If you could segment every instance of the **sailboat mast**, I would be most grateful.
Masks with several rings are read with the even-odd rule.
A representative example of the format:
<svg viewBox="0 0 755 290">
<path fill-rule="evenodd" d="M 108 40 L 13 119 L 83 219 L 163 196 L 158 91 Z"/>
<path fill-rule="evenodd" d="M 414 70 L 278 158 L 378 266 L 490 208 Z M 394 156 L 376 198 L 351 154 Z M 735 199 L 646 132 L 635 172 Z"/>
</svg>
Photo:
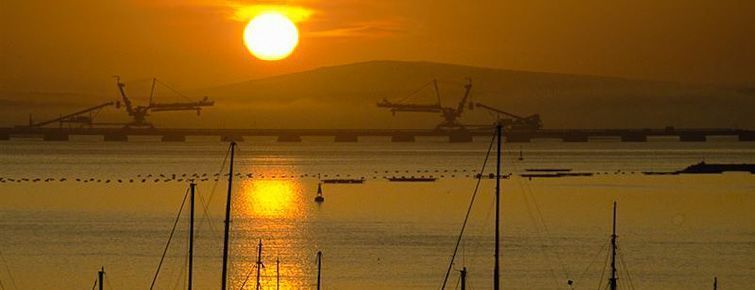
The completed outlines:
<svg viewBox="0 0 755 290">
<path fill-rule="evenodd" d="M 187 289 L 192 290 L 193 280 L 193 266 L 194 230 L 195 208 L 195 192 L 196 184 L 192 182 L 190 185 L 190 213 L 189 232 L 188 267 L 188 282 Z"/>
<path fill-rule="evenodd" d="M 466 280 L 467 270 L 464 266 L 460 272 L 460 282 L 461 286 L 460 289 L 462 290 L 466 290 Z"/>
<path fill-rule="evenodd" d="M 315 289 L 320 290 L 321 288 L 321 268 L 322 252 L 320 251 L 318 251 L 317 256 L 317 288 Z"/>
<path fill-rule="evenodd" d="M 229 243 L 230 215 L 231 217 L 231 196 L 233 176 L 233 170 L 234 156 L 236 144 L 235 142 L 231 142 L 230 147 L 230 161 L 229 170 L 228 185 L 226 205 L 225 211 L 224 230 L 224 242 L 222 268 L 222 275 L 221 290 L 226 290 L 227 288 L 228 261 Z"/>
<path fill-rule="evenodd" d="M 616 203 L 614 200 L 613 207 L 613 220 L 612 224 L 611 247 L 611 276 L 609 279 L 609 286 L 610 290 L 617 290 L 617 281 L 616 256 L 616 251 L 617 247 L 616 242 L 617 237 L 616 232 Z"/>
<path fill-rule="evenodd" d="M 279 257 L 277 258 L 276 259 L 276 290 L 279 290 L 280 288 L 280 261 Z"/>
<path fill-rule="evenodd" d="M 261 288 L 261 283 L 260 276 L 262 264 L 262 240 L 259 240 L 258 249 L 258 256 L 256 264 L 257 264 L 256 283 L 256 290 L 260 290 Z"/>
<path fill-rule="evenodd" d="M 99 290 L 103 290 L 104 288 L 104 283 L 103 285 L 104 279 L 104 275 L 105 273 L 104 268 L 103 266 L 99 272 L 98 270 L 98 288 Z"/>
<path fill-rule="evenodd" d="M 497 141 L 497 154 L 496 169 L 495 212 L 495 257 L 493 279 L 493 290 L 500 290 L 500 218 L 500 199 L 501 155 L 501 150 L 502 128 L 500 123 L 496 125 Z"/>
</svg>

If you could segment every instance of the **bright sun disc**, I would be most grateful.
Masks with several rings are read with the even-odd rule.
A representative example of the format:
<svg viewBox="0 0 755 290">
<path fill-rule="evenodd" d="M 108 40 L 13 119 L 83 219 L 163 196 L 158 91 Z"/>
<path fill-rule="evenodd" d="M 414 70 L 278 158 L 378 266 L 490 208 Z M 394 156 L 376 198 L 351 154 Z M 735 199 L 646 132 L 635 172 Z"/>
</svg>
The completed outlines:
<svg viewBox="0 0 755 290">
<path fill-rule="evenodd" d="M 255 57 L 264 60 L 280 60 L 290 55 L 298 44 L 298 31 L 293 22 L 283 15 L 278 13 L 265 13 L 257 16 L 248 23 L 244 32 L 244 41 L 247 48 Z"/>
</svg>

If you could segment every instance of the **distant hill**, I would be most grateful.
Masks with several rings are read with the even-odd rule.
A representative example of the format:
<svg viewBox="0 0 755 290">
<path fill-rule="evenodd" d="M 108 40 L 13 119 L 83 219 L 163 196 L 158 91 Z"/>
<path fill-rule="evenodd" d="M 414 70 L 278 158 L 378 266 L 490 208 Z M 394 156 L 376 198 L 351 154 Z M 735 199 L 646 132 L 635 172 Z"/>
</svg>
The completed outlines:
<svg viewBox="0 0 755 290">
<path fill-rule="evenodd" d="M 261 125 L 276 127 L 317 127 L 321 126 L 362 127 L 405 127 L 434 126 L 441 117 L 428 113 L 400 113 L 394 117 L 386 110 L 375 107 L 375 103 L 384 98 L 395 100 L 407 98 L 406 102 L 433 103 L 435 98 L 430 90 L 425 89 L 415 94 L 411 94 L 433 79 L 440 79 L 440 93 L 445 106 L 455 106 L 463 92 L 462 84 L 467 76 L 473 80 L 472 99 L 520 115 L 540 113 L 548 128 L 601 128 L 612 127 L 635 128 L 674 126 L 681 127 L 746 127 L 755 123 L 755 100 L 752 88 L 732 88 L 593 76 L 517 71 L 425 62 L 375 61 L 320 68 L 313 70 L 199 90 L 193 93 L 211 96 L 236 113 L 229 114 L 238 126 Z M 465 112 L 462 120 L 471 123 L 486 123 L 494 119 L 482 109 Z"/>
<path fill-rule="evenodd" d="M 728 87 L 686 84 L 606 77 L 506 70 L 426 62 L 372 61 L 367 62 L 319 68 L 313 70 L 186 92 L 190 96 L 208 96 L 217 101 L 216 106 L 203 111 L 200 118 L 186 112 L 156 114 L 150 118 L 161 127 L 188 126 L 215 127 L 319 128 L 328 127 L 353 128 L 413 128 L 434 127 L 440 120 L 440 116 L 428 113 L 398 113 L 395 117 L 387 110 L 376 107 L 376 102 L 383 99 L 416 103 L 433 103 L 436 98 L 429 88 L 418 90 L 434 79 L 440 79 L 439 91 L 444 106 L 455 106 L 462 95 L 465 78 L 471 78 L 473 84 L 471 99 L 516 114 L 525 115 L 540 113 L 546 128 L 640 128 L 673 126 L 680 127 L 730 127 L 753 128 L 755 118 L 755 86 Z M 103 99 L 97 93 L 75 99 L 65 92 L 20 93 L 3 93 L 0 89 L 0 113 L 7 119 L 25 121 L 30 111 L 41 119 L 111 100 L 115 95 Z M 465 113 L 460 121 L 471 124 L 492 123 L 492 115 L 479 108 Z M 146 91 L 146 84 L 129 83 L 129 88 L 135 92 Z M 125 112 L 113 111 L 102 116 L 125 119 Z M 73 99 L 83 103 L 77 105 L 67 101 Z"/>
</svg>

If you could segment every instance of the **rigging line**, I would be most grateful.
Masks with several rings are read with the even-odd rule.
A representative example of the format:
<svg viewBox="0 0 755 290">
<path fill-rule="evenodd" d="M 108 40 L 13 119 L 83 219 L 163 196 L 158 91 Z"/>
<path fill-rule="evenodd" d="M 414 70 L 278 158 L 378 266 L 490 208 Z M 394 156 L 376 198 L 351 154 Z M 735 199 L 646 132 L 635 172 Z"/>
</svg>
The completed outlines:
<svg viewBox="0 0 755 290">
<path fill-rule="evenodd" d="M 523 179 L 516 178 L 518 184 L 521 190 L 523 198 L 525 202 L 528 214 L 532 224 L 535 228 L 537 232 L 535 238 L 540 240 L 542 244 L 541 247 L 545 256 L 550 260 L 551 260 L 554 255 L 561 268 L 562 273 L 564 274 L 566 279 L 569 279 L 569 273 L 558 251 L 554 244 L 549 238 L 551 235 L 539 206 L 534 192 L 527 182 L 523 182 Z M 550 272 L 554 281 L 557 285 L 561 285 L 558 279 L 554 269 L 550 268 Z M 520 169 L 516 162 L 512 162 L 511 166 L 513 166 L 515 171 L 519 171 Z M 537 213 L 537 218 L 532 212 L 533 204 Z"/>
<path fill-rule="evenodd" d="M 446 273 L 441 289 L 445 289 L 445 286 L 447 282 L 460 244 L 472 209 L 477 195 L 482 178 L 484 172 L 491 152 L 497 136 L 493 134 L 486 154 L 482 165 L 480 171 L 480 178 L 478 178 L 473 191 L 472 195 L 459 235 Z"/>
<path fill-rule="evenodd" d="M 186 275 L 187 269 L 188 259 L 188 255 L 184 255 L 184 263 L 182 263 L 182 267 L 178 273 L 172 289 L 182 289 L 186 288 L 186 281 L 184 278 L 185 273 Z M 179 284 L 183 282 L 184 283 L 181 288 L 179 288 Z"/>
<path fill-rule="evenodd" d="M 0 261 L 1 259 L 3 263 L 6 271 L 10 280 L 11 284 L 13 287 L 13 288 L 17 290 L 18 288 L 14 278 L 10 269 L 9 265 L 2 252 L 2 250 L 0 250 Z"/>
<path fill-rule="evenodd" d="M 190 101 L 192 100 L 177 90 L 165 83 L 155 78 L 155 81 L 165 87 L 182 97 L 187 100 L 191 100 Z"/>
<path fill-rule="evenodd" d="M 634 284 L 633 286 L 633 281 L 630 274 L 629 269 L 626 264 L 624 260 L 624 257 L 623 252 L 621 246 L 620 248 L 618 242 L 617 245 L 617 251 L 619 254 L 619 258 L 620 264 L 622 267 L 627 278 L 623 280 L 627 280 L 630 286 L 630 289 L 635 289 Z"/>
<path fill-rule="evenodd" d="M 601 270 L 601 275 L 599 280 L 598 289 L 600 289 L 600 285 L 604 284 L 603 283 L 603 280 L 605 276 L 607 265 L 608 267 L 608 262 L 610 255 L 610 251 L 607 251 L 606 256 L 604 260 L 604 266 L 602 272 Z M 608 284 L 609 283 L 606 283 L 606 289 Z"/>
<path fill-rule="evenodd" d="M 105 280 L 105 281 L 109 289 L 114 289 L 110 283 L 110 279 L 108 278 L 102 278 Z M 108 276 L 109 278 L 110 274 L 108 274 Z"/>
<path fill-rule="evenodd" d="M 418 93 L 422 91 L 426 88 L 430 86 L 432 83 L 432 81 L 426 83 L 419 88 L 412 91 L 407 95 L 404 97 L 398 100 L 396 103 L 402 103 L 417 95 Z"/>
<path fill-rule="evenodd" d="M 539 223 L 541 225 L 545 235 L 544 240 L 551 244 L 555 244 L 548 238 L 553 236 L 546 222 L 538 201 L 537 200 L 534 192 L 529 185 L 529 183 L 525 183 L 525 186 L 536 211 Z M 568 269 L 566 268 L 566 264 L 557 249 L 557 247 L 551 247 L 556 258 L 566 279 L 568 279 L 570 275 Z"/>
<path fill-rule="evenodd" d="M 96 277 L 92 286 L 92 290 L 96 290 L 95 289 L 97 285 L 98 280 Z"/>
<path fill-rule="evenodd" d="M 189 188 L 187 188 L 182 202 L 175 220 L 170 234 L 159 263 L 156 271 L 150 286 L 150 290 L 153 289 L 158 276 L 165 257 L 173 236 L 175 232 L 177 225 L 180 219 L 181 214 L 189 194 Z"/>
<path fill-rule="evenodd" d="M 257 267 L 257 264 L 255 264 L 247 273 L 247 274 L 241 285 L 239 289 L 242 290 L 243 290 L 245 286 L 248 281 L 248 280 L 251 276 L 251 275 Z"/>
<path fill-rule="evenodd" d="M 204 198 L 201 195 L 197 194 L 199 198 L 202 210 L 202 214 L 203 219 L 207 224 L 210 230 L 211 234 L 215 235 L 218 233 L 217 232 L 210 219 L 208 210 L 209 204 L 209 202 L 205 202 Z M 195 234 L 199 234 L 200 227 L 195 228 Z M 200 224 L 201 226 L 201 223 L 197 223 Z"/>
<path fill-rule="evenodd" d="M 577 278 L 580 280 L 585 277 L 585 276 L 589 270 L 595 262 L 601 253 L 608 247 L 609 243 L 604 243 L 604 244 L 596 254 L 591 260 L 587 267 L 585 268 L 584 272 L 580 274 Z"/>
<path fill-rule="evenodd" d="M 188 255 L 184 255 L 184 259 L 180 270 L 173 285 L 173 289 L 182 289 L 186 288 L 186 279 L 184 279 L 184 275 L 188 275 Z M 186 241 L 186 245 L 188 249 L 189 239 L 188 235 L 187 234 Z M 182 283 L 183 281 L 183 284 L 181 288 L 179 288 L 179 284 Z"/>
<path fill-rule="evenodd" d="M 220 182 L 220 178 L 216 179 L 218 180 L 213 181 L 212 188 L 210 191 L 210 194 L 206 202 L 202 196 L 203 195 L 199 195 L 200 198 L 200 202 L 202 206 L 202 212 L 203 218 L 209 226 L 212 233 L 216 235 L 216 231 L 212 224 L 209 214 L 209 206 L 213 197 L 214 197 L 217 187 Z M 216 171 L 219 175 L 223 173 L 225 169 L 226 162 L 228 161 L 230 150 L 226 150 L 225 156 L 218 171 Z"/>
</svg>

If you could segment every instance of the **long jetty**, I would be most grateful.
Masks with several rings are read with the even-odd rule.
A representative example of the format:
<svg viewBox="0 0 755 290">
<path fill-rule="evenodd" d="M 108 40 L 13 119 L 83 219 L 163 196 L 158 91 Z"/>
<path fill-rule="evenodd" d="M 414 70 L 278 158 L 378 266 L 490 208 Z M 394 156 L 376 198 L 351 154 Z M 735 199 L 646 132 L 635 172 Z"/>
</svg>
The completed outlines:
<svg viewBox="0 0 755 290">
<path fill-rule="evenodd" d="M 20 138 L 34 138 L 46 141 L 69 141 L 71 136 L 102 136 L 104 141 L 128 141 L 130 136 L 155 136 L 166 142 L 183 142 L 189 137 L 198 136 L 217 137 L 222 141 L 243 141 L 245 137 L 271 137 L 280 142 L 301 142 L 303 137 L 332 137 L 335 142 L 358 142 L 360 137 L 387 137 L 393 142 L 414 142 L 417 137 L 445 137 L 451 143 L 472 142 L 476 136 L 490 136 L 493 129 L 481 128 L 462 130 L 403 129 L 248 129 L 160 128 L 56 128 L 18 126 L 0 128 L 0 140 L 8 140 Z M 624 142 L 646 142 L 650 138 L 662 137 L 675 138 L 682 142 L 704 142 L 711 137 L 726 136 L 741 141 L 755 141 L 755 131 L 740 129 L 685 129 L 665 128 L 663 129 L 544 129 L 533 131 L 508 131 L 504 133 L 506 142 L 530 142 L 536 139 L 559 139 L 565 142 L 587 142 L 593 140 L 613 139 Z"/>
</svg>

